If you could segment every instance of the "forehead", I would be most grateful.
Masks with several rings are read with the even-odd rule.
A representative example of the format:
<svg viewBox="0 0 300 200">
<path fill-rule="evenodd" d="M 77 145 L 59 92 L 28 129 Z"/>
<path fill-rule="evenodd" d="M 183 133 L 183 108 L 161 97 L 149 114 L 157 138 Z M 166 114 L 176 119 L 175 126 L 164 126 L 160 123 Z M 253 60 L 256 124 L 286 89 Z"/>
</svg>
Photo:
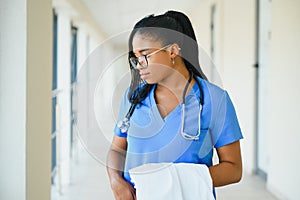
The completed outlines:
<svg viewBox="0 0 300 200">
<path fill-rule="evenodd" d="M 143 50 L 155 48 L 161 48 L 162 44 L 162 42 L 158 40 L 154 39 L 149 36 L 148 36 L 145 34 L 140 34 L 136 33 L 132 41 L 133 51 L 136 52 Z"/>
</svg>

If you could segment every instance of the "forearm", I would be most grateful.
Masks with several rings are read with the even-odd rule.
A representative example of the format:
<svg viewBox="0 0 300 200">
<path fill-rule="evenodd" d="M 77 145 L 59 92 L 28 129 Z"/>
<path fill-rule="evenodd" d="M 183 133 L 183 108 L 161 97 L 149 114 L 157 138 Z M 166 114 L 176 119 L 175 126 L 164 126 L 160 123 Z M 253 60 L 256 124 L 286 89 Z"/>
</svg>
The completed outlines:
<svg viewBox="0 0 300 200">
<path fill-rule="evenodd" d="M 113 148 L 113 144 L 112 147 L 109 151 L 107 157 L 107 170 L 110 181 L 110 183 L 114 196 L 116 200 L 136 200 L 135 191 L 133 187 L 126 181 L 125 180 L 122 175 L 124 170 L 124 165 L 126 157 L 126 153 L 125 148 Z"/>
<path fill-rule="evenodd" d="M 233 183 L 239 182 L 241 180 L 242 174 L 242 165 L 229 162 L 220 162 L 222 163 L 209 167 L 210 174 L 213 182 L 213 186 L 215 187 L 227 185 Z"/>
<path fill-rule="evenodd" d="M 125 154 L 121 152 L 114 149 L 110 149 L 108 153 L 107 160 L 107 167 L 106 165 L 108 175 L 112 186 L 122 178 L 122 174 L 124 169 L 125 158 L 126 158 Z"/>
</svg>

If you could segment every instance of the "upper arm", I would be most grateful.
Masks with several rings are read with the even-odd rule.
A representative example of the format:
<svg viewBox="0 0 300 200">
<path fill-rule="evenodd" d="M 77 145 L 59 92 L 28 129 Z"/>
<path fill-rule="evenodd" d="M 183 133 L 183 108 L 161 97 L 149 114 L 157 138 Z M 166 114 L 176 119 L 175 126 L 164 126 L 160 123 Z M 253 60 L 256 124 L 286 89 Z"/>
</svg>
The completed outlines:
<svg viewBox="0 0 300 200">
<path fill-rule="evenodd" d="M 218 148 L 217 147 L 217 151 L 219 159 L 219 164 L 210 167 L 210 172 L 213 182 L 214 187 L 222 186 L 227 185 L 232 183 L 236 183 L 240 181 L 242 176 L 242 162 L 240 150 L 240 145 L 239 140 L 235 142 L 231 143 Z"/>
<path fill-rule="evenodd" d="M 225 162 L 231 163 L 232 164 L 241 169 L 242 169 L 242 161 L 240 147 L 240 143 L 241 142 L 237 141 L 230 144 L 223 146 L 219 148 L 217 148 L 218 158 L 219 156 L 219 161 L 220 163 Z"/>
<path fill-rule="evenodd" d="M 111 150 L 117 151 L 123 153 L 125 153 L 127 149 L 127 138 L 123 137 L 120 137 L 116 135 L 114 135 L 111 146 Z"/>
</svg>

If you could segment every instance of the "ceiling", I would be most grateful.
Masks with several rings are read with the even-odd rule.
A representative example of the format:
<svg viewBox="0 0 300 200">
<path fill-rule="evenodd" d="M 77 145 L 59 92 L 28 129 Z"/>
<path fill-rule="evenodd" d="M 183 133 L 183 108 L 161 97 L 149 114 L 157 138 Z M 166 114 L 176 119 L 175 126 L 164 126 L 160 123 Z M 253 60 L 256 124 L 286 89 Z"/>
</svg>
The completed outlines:
<svg viewBox="0 0 300 200">
<path fill-rule="evenodd" d="M 198 6 L 200 6 L 201 0 L 154 0 L 150 1 L 130 0 L 91 0 L 82 0 L 91 13 L 94 17 L 105 37 L 110 37 L 114 35 L 118 34 L 122 32 L 131 30 L 135 23 L 140 19 L 150 14 L 160 14 L 165 12 L 168 10 L 176 10 L 181 11 L 188 15 L 191 19 L 194 12 L 195 13 Z"/>
</svg>

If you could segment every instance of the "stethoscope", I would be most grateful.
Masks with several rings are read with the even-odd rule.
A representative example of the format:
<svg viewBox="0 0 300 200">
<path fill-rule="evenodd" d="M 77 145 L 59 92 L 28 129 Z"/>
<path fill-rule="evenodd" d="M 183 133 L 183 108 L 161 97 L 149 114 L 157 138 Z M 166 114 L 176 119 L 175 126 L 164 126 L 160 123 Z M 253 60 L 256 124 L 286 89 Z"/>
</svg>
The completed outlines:
<svg viewBox="0 0 300 200">
<path fill-rule="evenodd" d="M 200 91 L 200 102 L 198 114 L 198 130 L 197 135 L 193 135 L 189 134 L 184 131 L 185 107 L 186 103 L 185 100 L 187 89 L 190 84 L 194 73 L 190 72 L 190 76 L 188 81 L 185 86 L 182 96 L 181 109 L 181 133 L 182 137 L 188 140 L 199 140 L 201 132 L 201 116 L 203 104 L 203 91 L 198 79 L 195 76 L 195 79 Z M 137 104 L 132 103 L 129 110 L 123 120 L 119 121 L 117 125 L 121 132 L 123 133 L 127 132 L 130 126 L 130 119 Z"/>
</svg>

